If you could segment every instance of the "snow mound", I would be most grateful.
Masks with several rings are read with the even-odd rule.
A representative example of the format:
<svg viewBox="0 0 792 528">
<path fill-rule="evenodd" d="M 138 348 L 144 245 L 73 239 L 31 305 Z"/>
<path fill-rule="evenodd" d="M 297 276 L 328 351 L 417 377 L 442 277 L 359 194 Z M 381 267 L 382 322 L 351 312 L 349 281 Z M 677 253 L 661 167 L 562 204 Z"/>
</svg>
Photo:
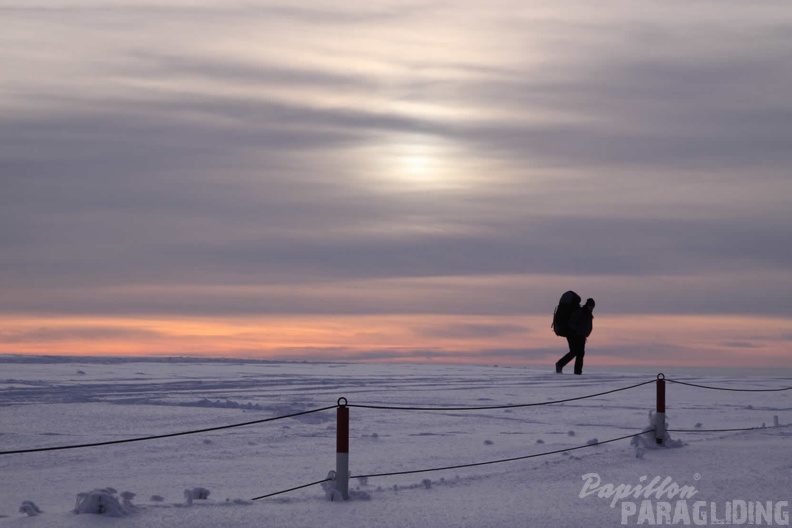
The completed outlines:
<svg viewBox="0 0 792 528">
<path fill-rule="evenodd" d="M 184 495 L 187 501 L 187 505 L 190 506 L 192 505 L 194 500 L 205 500 L 209 498 L 210 492 L 207 488 L 201 487 L 196 487 L 191 489 L 185 489 Z"/>
<path fill-rule="evenodd" d="M 78 494 L 74 511 L 73 512 L 77 514 L 101 514 L 113 517 L 123 517 L 138 510 L 132 503 L 131 501 L 136 494 L 126 491 L 121 494 L 120 499 L 116 496 L 117 492 L 114 488 L 104 488 Z"/>
<path fill-rule="evenodd" d="M 19 513 L 24 513 L 30 517 L 35 516 L 43 512 L 33 501 L 25 500 L 22 504 L 19 509 Z"/>
<path fill-rule="evenodd" d="M 206 398 L 193 402 L 183 402 L 178 405 L 185 407 L 210 408 L 223 409 L 232 409 L 255 410 L 263 410 L 262 406 L 258 404 L 254 404 L 250 402 L 246 403 L 240 403 L 240 402 L 228 399 L 222 400 L 219 399 L 215 400 L 211 400 Z"/>
<path fill-rule="evenodd" d="M 662 444 L 657 444 L 655 433 L 656 415 L 654 411 L 649 411 L 649 426 L 645 429 L 643 434 L 636 436 L 631 439 L 631 444 L 635 449 L 635 454 L 636 458 L 642 459 L 647 449 L 657 449 L 662 447 L 671 448 L 678 448 L 688 445 L 680 440 L 673 440 L 668 432 L 668 423 L 666 419 L 665 424 L 665 433 L 663 439 Z"/>
</svg>

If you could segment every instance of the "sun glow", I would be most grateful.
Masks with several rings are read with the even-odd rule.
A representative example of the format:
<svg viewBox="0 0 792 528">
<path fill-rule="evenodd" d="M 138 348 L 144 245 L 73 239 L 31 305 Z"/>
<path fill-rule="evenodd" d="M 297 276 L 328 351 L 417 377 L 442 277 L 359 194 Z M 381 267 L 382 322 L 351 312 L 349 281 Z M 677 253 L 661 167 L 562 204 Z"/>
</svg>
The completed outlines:
<svg viewBox="0 0 792 528">
<path fill-rule="evenodd" d="M 397 166 L 407 178 L 415 180 L 431 180 L 437 177 L 438 169 L 438 161 L 432 157 L 430 153 L 426 152 L 426 148 L 422 146 L 416 147 L 409 147 L 405 149 L 407 151 L 398 160 Z"/>
<path fill-rule="evenodd" d="M 418 137 L 409 137 L 396 140 L 374 148 L 367 154 L 377 167 L 376 173 L 383 184 L 404 189 L 410 189 L 421 190 L 452 187 L 460 185 L 460 174 L 455 168 L 455 159 L 448 146 L 440 144 L 434 138 Z"/>
</svg>

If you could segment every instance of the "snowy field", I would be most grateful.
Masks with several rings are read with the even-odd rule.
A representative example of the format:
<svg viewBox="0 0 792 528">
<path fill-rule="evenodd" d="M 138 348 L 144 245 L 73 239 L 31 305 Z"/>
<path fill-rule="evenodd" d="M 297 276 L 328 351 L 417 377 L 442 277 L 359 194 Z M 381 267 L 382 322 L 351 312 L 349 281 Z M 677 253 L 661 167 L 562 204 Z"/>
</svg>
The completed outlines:
<svg viewBox="0 0 792 528">
<path fill-rule="evenodd" d="M 330 502 L 321 483 L 261 500 L 250 499 L 325 479 L 336 463 L 336 409 L 217 431 L 106 446 L 0 455 L 0 527 L 367 527 L 598 527 L 635 525 L 788 525 L 792 482 L 792 391 L 756 392 L 713 390 L 667 382 L 667 420 L 673 447 L 656 448 L 651 435 L 601 443 L 645 431 L 656 402 L 655 373 L 588 371 L 583 377 L 553 374 L 550 369 L 407 364 L 325 364 L 187 360 L 39 359 L 0 358 L 0 452 L 93 443 L 218 427 L 335 406 L 341 396 L 350 403 L 350 501 Z M 772 389 L 792 386 L 788 373 L 703 375 L 675 370 L 667 378 L 700 385 L 736 389 Z M 649 384 L 592 398 L 538 406 L 472 410 L 399 410 L 360 408 L 353 405 L 424 407 L 480 407 L 552 402 L 645 383 Z M 545 454 L 553 454 L 472 467 L 364 478 L 358 476 L 437 468 Z M 89 510 L 98 496 L 105 515 L 72 513 L 78 503 Z M 703 430 L 755 428 L 749 431 L 707 432 Z"/>
</svg>

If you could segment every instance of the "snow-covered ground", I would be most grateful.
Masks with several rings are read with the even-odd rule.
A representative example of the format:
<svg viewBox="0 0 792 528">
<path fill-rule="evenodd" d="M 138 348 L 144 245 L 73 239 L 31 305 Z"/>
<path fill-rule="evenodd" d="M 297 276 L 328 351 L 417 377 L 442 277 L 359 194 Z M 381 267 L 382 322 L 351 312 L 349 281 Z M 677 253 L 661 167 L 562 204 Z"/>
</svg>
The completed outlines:
<svg viewBox="0 0 792 528">
<path fill-rule="evenodd" d="M 625 525 L 711 525 L 730 520 L 732 525 L 789 525 L 789 504 L 792 500 L 792 407 L 792 392 L 745 392 L 710 390 L 667 382 L 667 419 L 671 431 L 762 427 L 749 432 L 669 433 L 684 446 L 639 450 L 630 439 L 599 445 L 587 445 L 641 432 L 649 425 L 649 414 L 655 407 L 655 384 L 565 403 L 507 409 L 426 411 L 350 408 L 350 501 L 330 502 L 321 484 L 260 500 L 252 498 L 324 479 L 336 463 L 336 409 L 281 420 L 197 434 L 108 446 L 0 455 L 0 527 L 292 527 L 600 527 Z M 71 358 L 25 361 L 0 357 L 0 451 L 101 442 L 223 426 L 332 406 L 343 396 L 352 405 L 474 407 L 547 402 L 608 391 L 655 379 L 655 373 L 588 371 L 582 377 L 554 374 L 550 369 L 410 364 L 336 364 L 179 360 L 160 361 Z M 677 369 L 667 377 L 706 386 L 758 389 L 792 386 L 788 373 L 746 376 L 689 374 Z M 521 457 L 552 451 L 556 454 L 488 465 L 363 479 L 355 476 L 452 466 Z M 105 515 L 72 513 L 78 504 L 89 511 L 104 503 Z M 614 492 L 634 493 L 620 499 Z"/>
</svg>

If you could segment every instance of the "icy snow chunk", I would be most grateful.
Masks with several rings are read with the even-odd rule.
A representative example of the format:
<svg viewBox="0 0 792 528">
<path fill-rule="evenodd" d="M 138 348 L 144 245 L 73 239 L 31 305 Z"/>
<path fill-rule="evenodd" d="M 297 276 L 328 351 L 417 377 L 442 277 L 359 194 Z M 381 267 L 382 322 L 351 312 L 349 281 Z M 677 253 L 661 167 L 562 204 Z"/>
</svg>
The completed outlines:
<svg viewBox="0 0 792 528">
<path fill-rule="evenodd" d="M 32 501 L 27 500 L 22 502 L 22 505 L 20 506 L 19 513 L 23 513 L 31 517 L 37 515 L 43 511 Z"/>
<path fill-rule="evenodd" d="M 188 506 L 191 506 L 194 500 L 205 500 L 209 498 L 210 492 L 207 488 L 201 487 L 196 487 L 191 489 L 185 489 L 184 494 Z"/>
<path fill-rule="evenodd" d="M 133 512 L 137 509 L 130 501 L 136 494 L 129 492 L 125 492 L 121 494 L 121 503 L 118 498 L 116 490 L 112 488 L 104 488 L 78 494 L 74 511 L 73 512 L 77 514 L 102 514 L 114 517 L 123 517 Z"/>
<path fill-rule="evenodd" d="M 357 490 L 354 491 L 350 490 L 350 499 L 357 500 L 362 500 L 366 501 L 371 500 L 371 496 L 368 492 Z"/>
<path fill-rule="evenodd" d="M 324 491 L 326 499 L 332 501 L 342 501 L 343 497 L 342 493 L 336 489 L 336 472 L 332 470 L 328 472 L 327 478 L 328 480 L 322 482 L 321 485 Z"/>
<path fill-rule="evenodd" d="M 122 506 L 129 511 L 133 511 L 136 507 L 132 504 L 132 500 L 137 494 L 127 491 L 120 493 L 122 500 Z"/>
<path fill-rule="evenodd" d="M 661 445 L 657 444 L 654 431 L 656 420 L 656 414 L 651 410 L 648 414 L 649 418 L 649 426 L 645 429 L 643 434 L 636 436 L 631 439 L 631 444 L 635 449 L 636 458 L 643 458 L 645 451 L 649 449 L 656 449 L 661 447 L 676 448 L 682 447 L 686 445 L 682 440 L 673 440 L 668 432 L 668 423 L 666 419 L 665 426 L 666 431 Z"/>
<path fill-rule="evenodd" d="M 335 502 L 340 502 L 344 500 L 343 495 L 340 491 L 336 489 L 332 489 L 327 495 L 328 500 Z"/>
</svg>

